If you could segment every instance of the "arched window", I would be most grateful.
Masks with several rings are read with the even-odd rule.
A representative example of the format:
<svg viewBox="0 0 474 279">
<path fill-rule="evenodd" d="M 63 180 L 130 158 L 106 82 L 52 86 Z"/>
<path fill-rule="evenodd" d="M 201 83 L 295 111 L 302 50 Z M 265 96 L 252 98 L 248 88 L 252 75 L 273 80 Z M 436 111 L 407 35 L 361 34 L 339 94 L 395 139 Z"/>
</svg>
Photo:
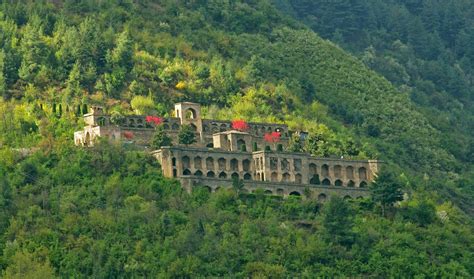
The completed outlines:
<svg viewBox="0 0 474 279">
<path fill-rule="evenodd" d="M 197 170 L 194 174 L 196 176 L 201 177 L 203 174 L 201 170 Z"/>
<path fill-rule="evenodd" d="M 213 148 L 214 147 L 213 143 L 209 143 L 205 146 L 208 148 Z"/>
<path fill-rule="evenodd" d="M 201 169 L 202 167 L 202 161 L 201 157 L 198 156 L 194 158 L 194 168 L 197 169 Z"/>
<path fill-rule="evenodd" d="M 351 196 L 347 195 L 346 196 L 345 195 L 343 199 L 346 200 L 350 200 L 353 198 Z"/>
<path fill-rule="evenodd" d="M 171 127 L 172 130 L 179 130 L 179 125 L 177 123 L 173 123 Z"/>
<path fill-rule="evenodd" d="M 168 124 L 163 124 L 163 129 L 165 130 L 169 130 L 169 128 L 170 128 Z"/>
<path fill-rule="evenodd" d="M 310 184 L 315 185 L 320 185 L 321 181 L 320 183 L 319 175 L 315 174 L 315 176 L 314 174 L 310 180 Z"/>
<path fill-rule="evenodd" d="M 243 167 L 243 171 L 250 171 L 250 160 L 246 159 L 244 159 L 242 163 Z"/>
<path fill-rule="evenodd" d="M 322 164 L 321 173 L 323 177 L 328 177 L 329 175 L 329 166 L 325 164 L 323 166 Z"/>
<path fill-rule="evenodd" d="M 355 185 L 354 181 L 350 180 L 349 181 L 347 185 L 349 187 L 355 187 Z"/>
<path fill-rule="evenodd" d="M 239 151 L 245 151 L 243 152 L 247 151 L 246 144 L 245 140 L 241 139 L 237 140 L 237 147 Z"/>
<path fill-rule="evenodd" d="M 280 189 L 276 189 L 278 190 L 276 191 L 278 195 L 284 195 L 284 189 L 278 188 Z"/>
<path fill-rule="evenodd" d="M 266 189 L 265 191 L 264 189 L 264 194 L 271 195 L 274 193 L 270 190 Z"/>
<path fill-rule="evenodd" d="M 257 180 L 260 181 L 261 179 L 261 174 L 259 173 L 257 173 Z"/>
<path fill-rule="evenodd" d="M 87 132 L 86 135 L 84 145 L 87 146 L 91 144 L 91 137 L 89 132 Z"/>
<path fill-rule="evenodd" d="M 314 163 L 310 163 L 312 164 L 309 164 L 309 173 L 311 176 L 317 174 L 317 167 Z"/>
<path fill-rule="evenodd" d="M 225 172 L 221 172 L 219 175 L 219 179 L 220 178 L 224 179 L 227 178 L 227 174 Z"/>
<path fill-rule="evenodd" d="M 128 124 L 129 127 L 135 127 L 135 120 L 133 119 L 129 119 Z"/>
<path fill-rule="evenodd" d="M 367 172 L 366 168 L 362 167 L 360 168 L 359 169 L 359 179 L 362 180 L 367 180 Z"/>
<path fill-rule="evenodd" d="M 326 178 L 326 180 L 325 178 L 322 182 L 322 185 L 328 186 L 332 184 L 331 183 L 330 180 Z"/>
<path fill-rule="evenodd" d="M 214 159 L 212 157 L 208 157 L 207 159 L 206 157 L 206 169 L 210 170 L 214 170 Z"/>
<path fill-rule="evenodd" d="M 188 119 L 195 119 L 197 116 L 196 111 L 194 109 L 190 108 L 188 108 L 185 113 L 185 118 Z"/>
<path fill-rule="evenodd" d="M 289 182 L 291 177 L 289 173 L 284 173 L 282 176 L 282 182 Z"/>
<path fill-rule="evenodd" d="M 244 180 L 251 180 L 252 179 L 251 174 L 247 173 L 245 173 L 244 176 Z"/>
<path fill-rule="evenodd" d="M 190 168 L 190 158 L 187 156 L 183 156 L 182 159 L 182 167 L 185 168 Z"/>
<path fill-rule="evenodd" d="M 206 186 L 203 186 L 209 193 L 212 192 L 212 188 L 210 186 L 204 185 Z"/>
<path fill-rule="evenodd" d="M 191 175 L 191 173 L 189 169 L 184 169 L 183 171 L 183 175 Z"/>
<path fill-rule="evenodd" d="M 343 186 L 343 182 L 341 180 L 337 179 L 335 182 L 335 186 Z"/>
<path fill-rule="evenodd" d="M 215 173 L 213 171 L 209 171 L 206 176 L 211 178 L 215 177 Z"/>
<path fill-rule="evenodd" d="M 291 196 L 301 196 L 301 194 L 297 191 L 293 191 L 288 194 Z"/>
<path fill-rule="evenodd" d="M 295 183 L 301 184 L 302 182 L 302 175 L 298 173 L 295 175 Z"/>
<path fill-rule="evenodd" d="M 239 174 L 235 172 L 233 174 L 232 172 L 231 178 L 234 179 L 239 179 Z"/>
<path fill-rule="evenodd" d="M 217 133 L 215 132 L 219 132 L 219 128 L 217 124 L 215 123 L 214 122 L 211 126 L 211 128 L 212 132 Z"/>
<path fill-rule="evenodd" d="M 367 183 L 364 181 L 362 181 L 359 185 L 360 188 L 366 188 L 367 187 Z"/>
<path fill-rule="evenodd" d="M 271 175 L 271 181 L 273 182 L 277 182 L 278 180 L 278 174 L 276 172 L 272 172 Z"/>
<path fill-rule="evenodd" d="M 175 167 L 176 165 L 176 159 L 174 156 L 172 159 L 172 166 Z"/>
<path fill-rule="evenodd" d="M 219 158 L 218 161 L 218 166 L 219 170 L 226 170 L 226 160 L 223 158 Z"/>
<path fill-rule="evenodd" d="M 227 125 L 225 124 L 221 124 L 220 127 L 220 131 L 223 132 L 227 130 Z"/>
<path fill-rule="evenodd" d="M 327 199 L 327 198 L 326 194 L 322 193 L 318 195 L 318 201 L 323 202 Z"/>
<path fill-rule="evenodd" d="M 349 179 L 353 179 L 354 177 L 354 168 L 352 166 L 348 166 L 346 169 L 346 177 Z"/>
<path fill-rule="evenodd" d="M 203 127 L 203 132 L 208 132 L 209 130 L 209 126 L 206 124 L 204 124 Z"/>
<path fill-rule="evenodd" d="M 235 159 L 231 159 L 230 164 L 231 171 L 237 171 L 239 170 L 238 165 L 238 160 L 234 158 Z"/>
<path fill-rule="evenodd" d="M 173 177 L 177 177 L 177 170 L 175 169 L 173 169 Z"/>
<path fill-rule="evenodd" d="M 334 176 L 337 178 L 341 178 L 342 176 L 342 169 L 340 165 L 336 165 L 335 167 L 334 165 Z"/>
</svg>

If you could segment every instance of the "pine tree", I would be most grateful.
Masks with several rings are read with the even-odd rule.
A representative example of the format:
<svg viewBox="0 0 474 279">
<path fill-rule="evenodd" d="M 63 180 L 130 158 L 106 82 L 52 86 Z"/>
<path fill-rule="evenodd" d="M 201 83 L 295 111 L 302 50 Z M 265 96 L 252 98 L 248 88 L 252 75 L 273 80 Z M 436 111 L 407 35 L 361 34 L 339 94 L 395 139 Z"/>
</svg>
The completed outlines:
<svg viewBox="0 0 474 279">
<path fill-rule="evenodd" d="M 392 206 L 395 202 L 403 200 L 403 193 L 401 190 L 401 184 L 396 177 L 394 173 L 390 171 L 382 170 L 378 175 L 374 182 L 372 183 L 370 188 L 372 197 L 373 200 L 381 206 L 382 212 L 382 216 L 385 216 L 385 212 L 386 208 Z"/>
</svg>

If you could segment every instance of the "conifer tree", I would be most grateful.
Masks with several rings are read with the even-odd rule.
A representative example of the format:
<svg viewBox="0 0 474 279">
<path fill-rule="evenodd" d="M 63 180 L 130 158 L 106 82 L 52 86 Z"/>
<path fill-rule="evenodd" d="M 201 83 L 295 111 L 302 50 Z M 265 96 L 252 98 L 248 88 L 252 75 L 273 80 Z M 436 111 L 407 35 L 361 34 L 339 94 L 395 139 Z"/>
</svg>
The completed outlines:
<svg viewBox="0 0 474 279">
<path fill-rule="evenodd" d="M 195 132 L 194 131 L 190 125 L 182 125 L 178 135 L 178 140 L 180 144 L 188 145 L 192 144 L 196 142 Z"/>
</svg>

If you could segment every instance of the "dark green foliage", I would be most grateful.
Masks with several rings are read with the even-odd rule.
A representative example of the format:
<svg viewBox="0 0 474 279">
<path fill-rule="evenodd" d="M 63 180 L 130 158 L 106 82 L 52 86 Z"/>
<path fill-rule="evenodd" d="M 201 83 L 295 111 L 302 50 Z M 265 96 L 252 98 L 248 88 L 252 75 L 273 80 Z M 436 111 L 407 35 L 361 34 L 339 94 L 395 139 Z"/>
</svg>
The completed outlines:
<svg viewBox="0 0 474 279">
<path fill-rule="evenodd" d="M 169 137 L 163 127 L 161 125 L 157 127 L 154 135 L 152 140 L 151 147 L 154 149 L 158 149 L 163 146 L 170 146 L 172 145 L 172 141 L 171 137 Z"/>
<path fill-rule="evenodd" d="M 325 236 L 327 241 L 329 241 L 346 246 L 350 246 L 354 241 L 354 234 L 352 230 L 354 224 L 353 220 L 354 216 L 354 212 L 350 207 L 348 203 L 341 198 L 336 196 L 332 196 L 328 203 L 324 205 L 324 212 L 322 224 L 325 230 Z"/>
<path fill-rule="evenodd" d="M 394 172 L 384 169 L 378 174 L 378 175 L 373 183 L 371 183 L 370 187 L 372 199 L 381 206 L 382 212 L 382 216 L 386 215 L 385 214 L 385 209 L 391 206 L 395 203 L 399 201 L 403 200 L 403 193 L 401 187 L 401 182 L 396 176 Z"/>
<path fill-rule="evenodd" d="M 196 142 L 196 137 L 195 132 L 192 127 L 191 125 L 182 125 L 180 130 L 178 134 L 178 140 L 180 144 L 188 145 L 192 144 Z"/>
</svg>

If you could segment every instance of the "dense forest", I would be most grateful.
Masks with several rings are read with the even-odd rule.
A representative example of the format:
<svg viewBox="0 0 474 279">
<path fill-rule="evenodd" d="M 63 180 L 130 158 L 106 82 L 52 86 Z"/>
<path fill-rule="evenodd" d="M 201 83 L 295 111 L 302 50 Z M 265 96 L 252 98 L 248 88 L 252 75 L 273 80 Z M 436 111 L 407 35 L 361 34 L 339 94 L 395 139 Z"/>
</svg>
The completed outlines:
<svg viewBox="0 0 474 279">
<path fill-rule="evenodd" d="M 117 1 L 70 0 L 64 1 L 0 1 L 0 277 L 13 278 L 92 277 L 96 278 L 229 276 L 242 277 L 470 277 L 474 274 L 473 227 L 474 206 L 473 125 L 473 5 L 467 1 L 322 1 Z M 81 116 L 92 105 L 101 105 L 113 116 L 147 112 L 166 117 L 175 101 L 202 102 L 206 117 L 287 123 L 290 128 L 309 131 L 309 138 L 297 148 L 321 157 L 376 158 L 386 161 L 385 170 L 371 187 L 372 198 L 348 201 L 335 197 L 323 205 L 311 199 L 272 197 L 262 193 L 242 194 L 237 187 L 210 194 L 199 188 L 191 193 L 183 192 L 177 182 L 163 177 L 156 162 L 146 153 L 131 146 L 112 146 L 105 142 L 86 149 L 73 146 L 73 131 L 83 125 Z M 396 198 L 386 198 L 379 189 L 393 190 Z"/>
</svg>

